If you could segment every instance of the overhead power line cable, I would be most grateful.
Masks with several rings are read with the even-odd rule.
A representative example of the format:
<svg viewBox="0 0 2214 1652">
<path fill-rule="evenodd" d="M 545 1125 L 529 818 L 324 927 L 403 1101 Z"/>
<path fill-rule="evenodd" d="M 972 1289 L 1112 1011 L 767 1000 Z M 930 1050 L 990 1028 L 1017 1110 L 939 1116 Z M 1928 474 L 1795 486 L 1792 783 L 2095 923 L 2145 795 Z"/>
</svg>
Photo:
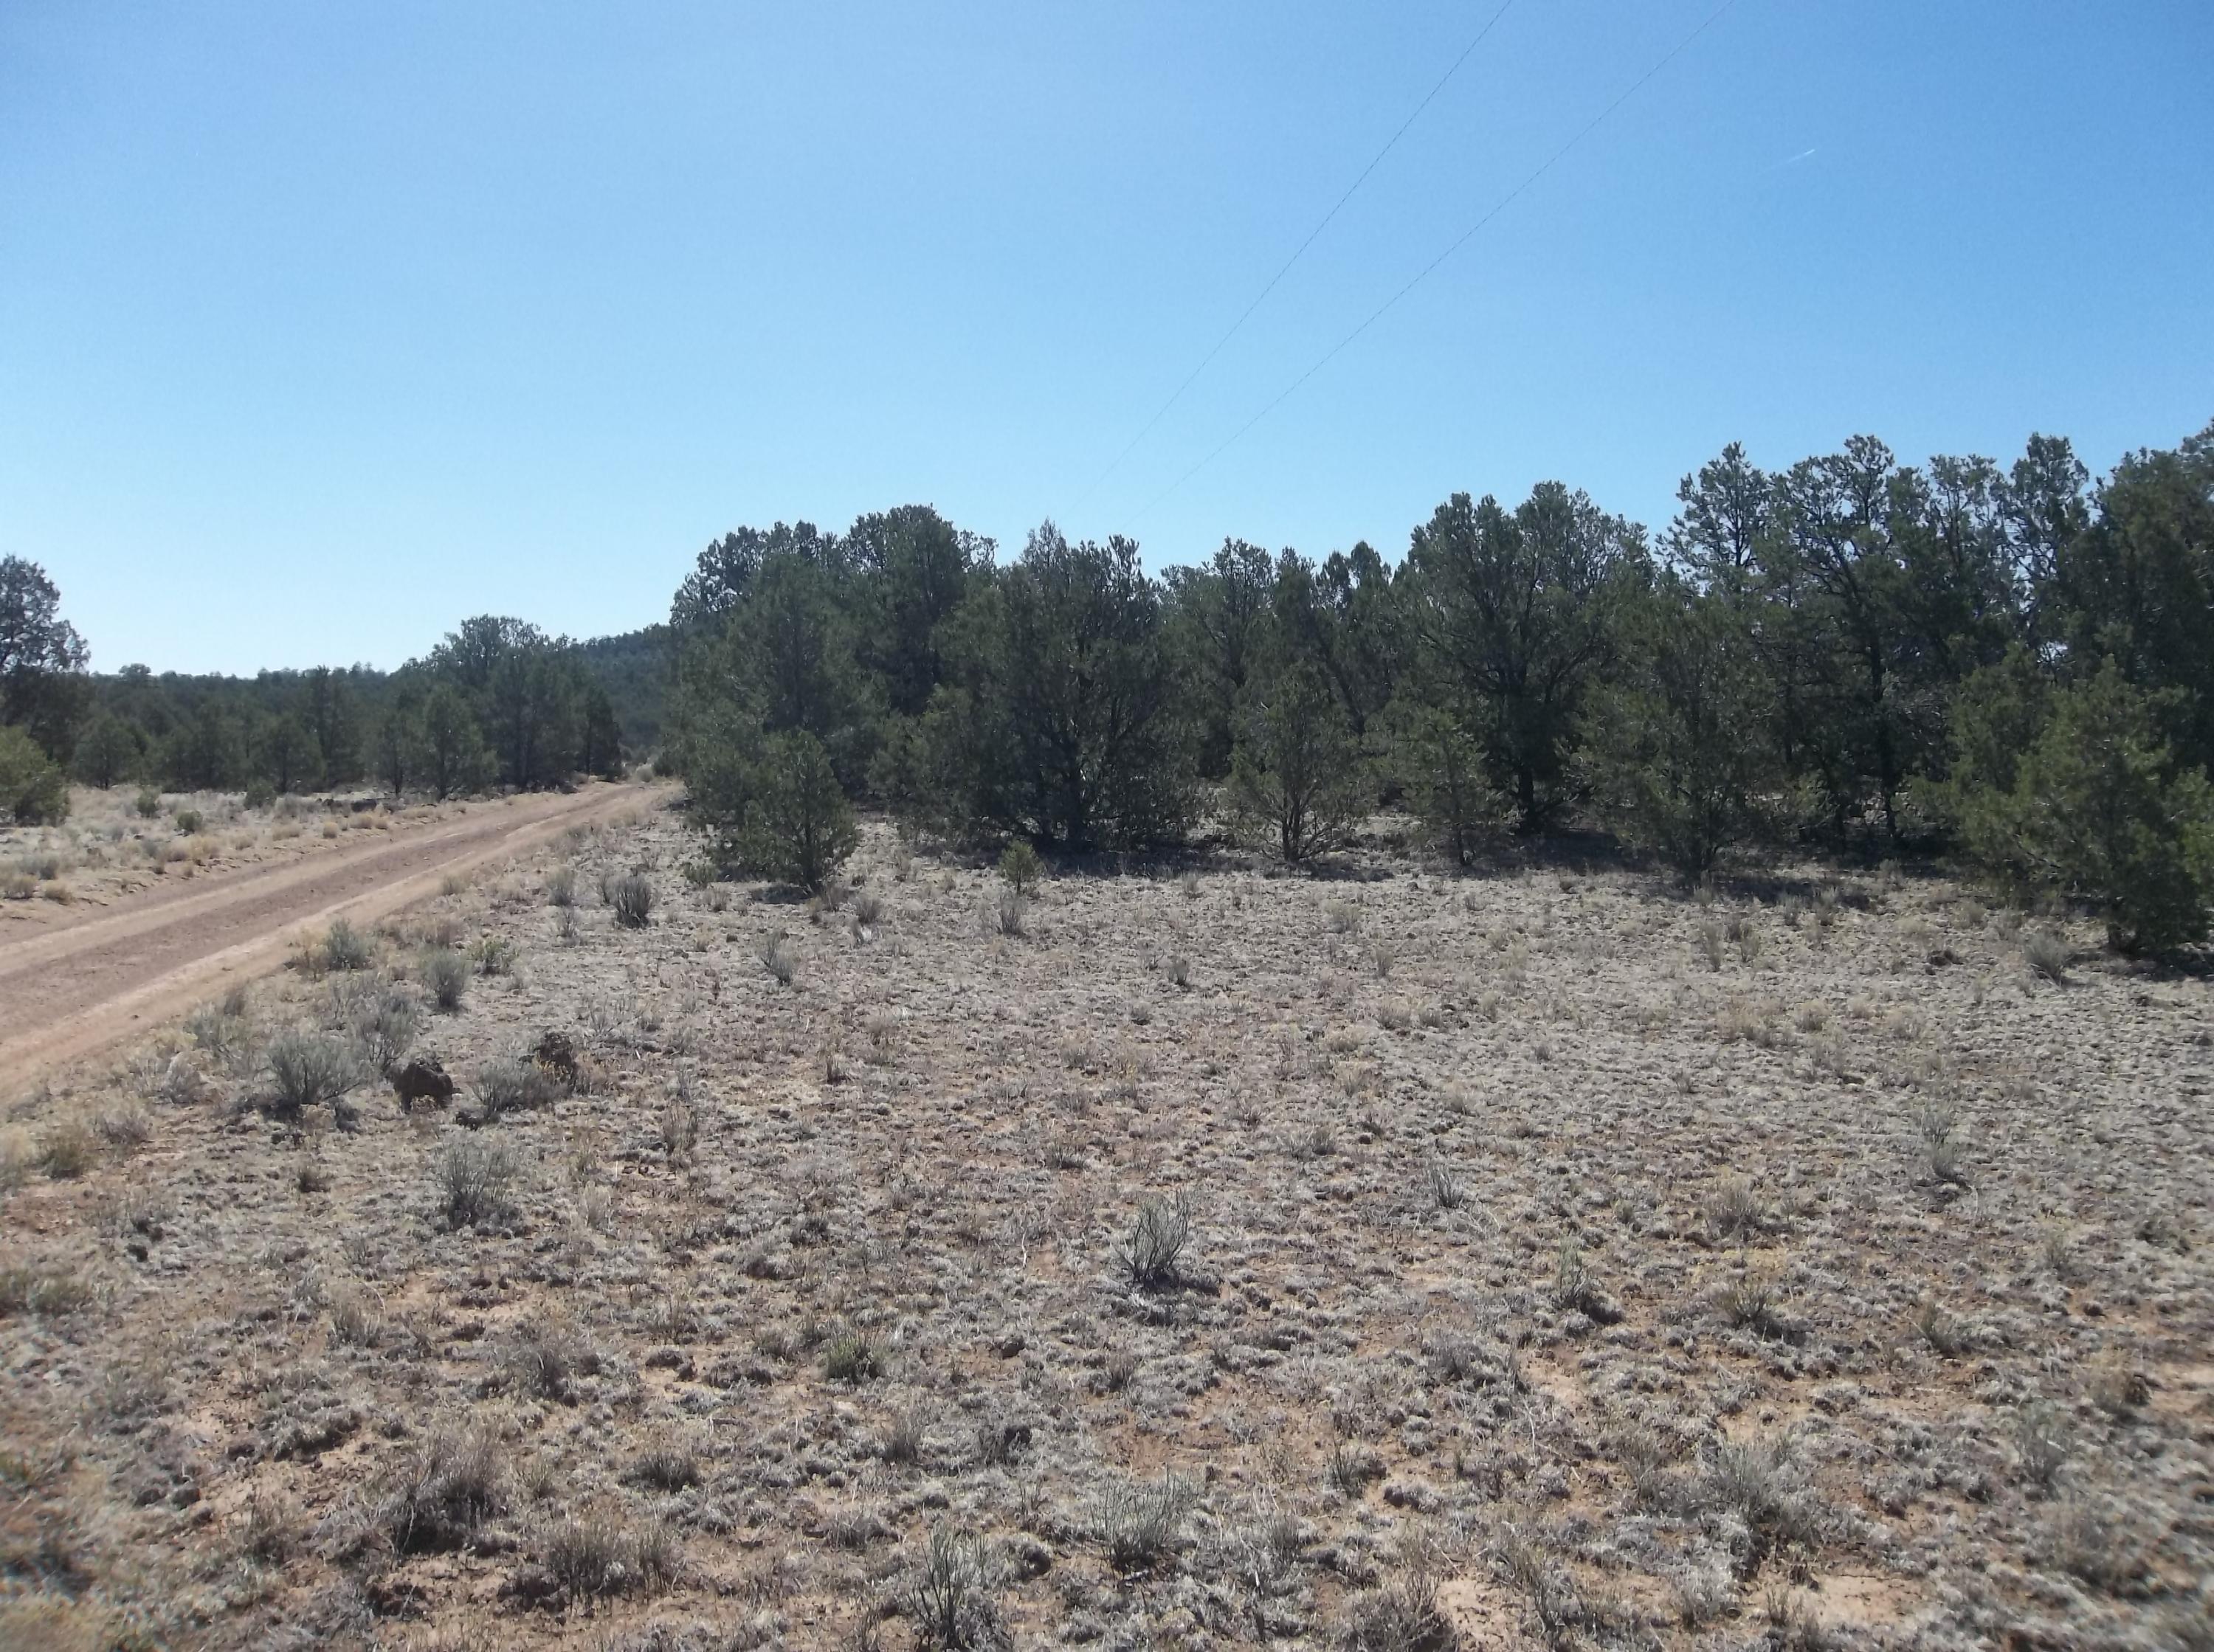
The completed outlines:
<svg viewBox="0 0 2214 1652">
<path fill-rule="evenodd" d="M 1172 408 L 1256 311 L 1370 176 L 1514 3 L 1514 0 L 1505 0 L 1344 192 L 1171 393 L 1092 484 L 1086 497 L 1096 491 Z"/>
<path fill-rule="evenodd" d="M 1724 1 L 1594 117 L 1313 363 L 1226 439 L 1151 500 L 1137 514 L 1135 520 L 1143 519 L 1286 401 L 1542 178 L 1718 21 L 1736 2 Z"/>
</svg>

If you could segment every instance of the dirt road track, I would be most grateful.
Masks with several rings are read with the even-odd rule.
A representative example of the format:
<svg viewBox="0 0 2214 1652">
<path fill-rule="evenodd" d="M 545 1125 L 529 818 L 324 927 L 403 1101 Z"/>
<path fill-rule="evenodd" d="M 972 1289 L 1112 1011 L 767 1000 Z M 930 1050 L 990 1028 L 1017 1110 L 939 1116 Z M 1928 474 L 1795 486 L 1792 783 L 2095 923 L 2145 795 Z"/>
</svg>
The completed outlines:
<svg viewBox="0 0 2214 1652">
<path fill-rule="evenodd" d="M 274 867 L 247 869 L 205 881 L 168 884 L 124 899 L 97 917 L 0 939 L 0 1081 L 16 1087 L 158 1025 L 222 988 L 278 967 L 294 935 L 343 916 L 364 924 L 437 893 L 445 877 L 529 849 L 568 829 L 658 802 L 660 792 L 638 784 L 595 784 L 574 794 L 523 796 L 474 808 L 459 820 L 379 835 L 376 842 L 309 855 Z"/>
</svg>

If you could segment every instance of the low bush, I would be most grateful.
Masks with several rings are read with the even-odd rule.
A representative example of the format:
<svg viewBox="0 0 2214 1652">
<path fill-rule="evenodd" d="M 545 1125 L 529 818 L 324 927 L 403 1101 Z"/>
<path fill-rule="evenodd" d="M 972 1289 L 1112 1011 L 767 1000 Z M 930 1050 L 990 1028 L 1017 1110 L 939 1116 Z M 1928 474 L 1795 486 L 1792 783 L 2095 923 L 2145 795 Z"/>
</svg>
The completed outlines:
<svg viewBox="0 0 2214 1652">
<path fill-rule="evenodd" d="M 615 879 L 609 887 L 609 905 L 617 922 L 625 928 L 641 929 L 649 924 L 655 898 L 651 882 L 641 874 L 633 872 Z"/>
<path fill-rule="evenodd" d="M 1128 1240 L 1118 1255 L 1130 1282 L 1142 1288 L 1154 1288 L 1172 1283 L 1177 1278 L 1178 1261 L 1189 1241 L 1190 1228 L 1188 1201 L 1181 1193 L 1170 1199 L 1148 1198 L 1141 1204 Z"/>
<path fill-rule="evenodd" d="M 334 1105 L 366 1080 L 364 1064 L 352 1045 L 303 1030 L 290 1030 L 272 1039 L 264 1056 L 272 1088 L 271 1111 L 281 1117 L 296 1117 L 309 1105 Z"/>
<path fill-rule="evenodd" d="M 453 1229 L 488 1225 L 511 1214 L 510 1194 L 518 1173 L 517 1156 L 511 1144 L 471 1137 L 451 1143 L 441 1155 L 436 1168 L 441 1213 L 447 1227 Z"/>
<path fill-rule="evenodd" d="M 419 966 L 420 978 L 437 1009 L 450 1014 L 459 1010 L 463 1003 L 471 974 L 468 960 L 450 948 L 437 948 L 425 954 Z"/>
</svg>

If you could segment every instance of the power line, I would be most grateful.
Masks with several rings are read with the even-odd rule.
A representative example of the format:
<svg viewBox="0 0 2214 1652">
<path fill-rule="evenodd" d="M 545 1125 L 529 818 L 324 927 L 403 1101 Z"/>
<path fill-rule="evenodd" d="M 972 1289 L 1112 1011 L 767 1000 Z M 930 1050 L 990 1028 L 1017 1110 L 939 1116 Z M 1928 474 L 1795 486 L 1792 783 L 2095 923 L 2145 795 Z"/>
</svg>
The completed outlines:
<svg viewBox="0 0 2214 1652">
<path fill-rule="evenodd" d="M 1174 391 L 1091 485 L 1086 497 L 1097 490 L 1171 410 L 1341 210 L 1514 4 L 1514 0 L 1505 0 L 1347 189 Z"/>
<path fill-rule="evenodd" d="M 1722 3 L 1586 125 L 1290 384 L 1208 454 L 1142 507 L 1132 521 L 1142 520 L 1312 379 L 1596 130 L 1637 92 L 1703 34 L 1731 9 L 1737 0 L 1722 0 Z"/>
</svg>

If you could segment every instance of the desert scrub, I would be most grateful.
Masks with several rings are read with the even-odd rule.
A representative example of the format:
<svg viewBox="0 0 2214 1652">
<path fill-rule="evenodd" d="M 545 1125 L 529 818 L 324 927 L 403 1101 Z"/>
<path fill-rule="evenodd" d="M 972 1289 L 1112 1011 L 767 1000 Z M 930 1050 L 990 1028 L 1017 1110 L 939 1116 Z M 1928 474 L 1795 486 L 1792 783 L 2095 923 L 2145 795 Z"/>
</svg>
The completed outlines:
<svg viewBox="0 0 2214 1652">
<path fill-rule="evenodd" d="M 13 1265 L 0 1267 L 0 1320 L 19 1315 L 52 1316 L 76 1312 L 94 1300 L 91 1287 L 72 1272 L 56 1269 Z"/>
<path fill-rule="evenodd" d="M 562 1519 L 547 1535 L 541 1556 L 547 1573 L 572 1599 L 586 1600 L 632 1593 L 656 1593 L 671 1581 L 680 1564 L 676 1542 L 669 1528 L 657 1522 L 633 1532 L 613 1512 L 596 1512 Z"/>
<path fill-rule="evenodd" d="M 508 937 L 488 934 L 480 937 L 470 948 L 468 956 L 480 973 L 488 978 L 511 974 L 519 953 L 518 944 Z"/>
<path fill-rule="evenodd" d="M 1110 1485 L 1101 1493 L 1095 1508 L 1094 1530 L 1113 1569 L 1125 1574 L 1151 1570 L 1170 1558 L 1177 1547 L 1184 1521 L 1198 1500 L 1191 1481 L 1166 1472 L 1159 1482 L 1148 1484 Z"/>
<path fill-rule="evenodd" d="M 556 868 L 547 875 L 544 886 L 548 904 L 555 908 L 567 908 L 574 905 L 577 873 L 573 866 L 565 864 Z"/>
<path fill-rule="evenodd" d="M 796 974 L 797 962 L 793 954 L 781 936 L 764 936 L 757 948 L 757 956 L 766 970 L 781 986 L 791 987 Z"/>
<path fill-rule="evenodd" d="M 619 924 L 629 929 L 642 929 L 649 924 L 655 899 L 651 882 L 641 874 L 634 872 L 613 879 L 608 888 L 608 904 Z"/>
<path fill-rule="evenodd" d="M 2055 984 L 2065 984 L 2067 967 L 2070 960 L 2070 950 L 2065 940 L 2054 930 L 2042 930 L 2032 935 L 2024 945 L 2024 960 L 2034 974 Z"/>
<path fill-rule="evenodd" d="M 1009 938 L 1020 938 L 1025 935 L 1028 905 L 1026 899 L 1011 887 L 1000 891 L 994 901 L 987 910 L 987 928 L 991 931 Z"/>
<path fill-rule="evenodd" d="M 353 1045 L 299 1029 L 279 1033 L 270 1043 L 264 1058 L 271 1085 L 270 1111 L 278 1117 L 295 1118 L 310 1105 L 335 1105 L 365 1081 L 364 1065 Z"/>
<path fill-rule="evenodd" d="M 322 966 L 329 972 L 352 972 L 367 969 L 375 961 L 374 941 L 344 917 L 334 919 L 323 938 L 320 948 Z"/>
<path fill-rule="evenodd" d="M 536 1061 L 502 1056 L 486 1062 L 480 1070 L 476 1084 L 476 1095 L 483 1121 L 490 1122 L 509 1113 L 549 1106 L 559 1096 L 560 1086 L 554 1076 Z"/>
<path fill-rule="evenodd" d="M 465 998 L 470 977 L 469 960 L 450 948 L 436 948 L 424 954 L 419 966 L 419 975 L 438 1009 L 449 1013 L 458 1012 Z"/>
<path fill-rule="evenodd" d="M 362 1058 L 381 1076 L 389 1078 L 412 1047 L 418 1031 L 419 1014 L 416 1000 L 403 991 L 388 987 L 356 997 L 352 1002 L 340 1003 L 341 1016 Z"/>
<path fill-rule="evenodd" d="M 371 1526 L 394 1551 L 402 1554 L 457 1549 L 472 1541 L 485 1521 L 505 1510 L 507 1499 L 501 1448 L 489 1430 L 474 1428 L 443 1428 L 433 1433 L 387 1490 L 376 1506 Z"/>
<path fill-rule="evenodd" d="M 856 1386 L 882 1375 L 884 1364 L 881 1347 L 866 1333 L 857 1330 L 846 1332 L 832 1338 L 825 1347 L 823 1362 L 825 1375 L 830 1380 Z"/>
<path fill-rule="evenodd" d="M 36 1161 L 40 1169 L 49 1179 L 59 1180 L 73 1180 L 86 1174 L 99 1161 L 99 1141 L 92 1130 L 83 1119 L 70 1119 L 52 1125 L 40 1138 Z"/>
<path fill-rule="evenodd" d="M 450 1230 L 486 1225 L 505 1218 L 511 1211 L 510 1196 L 518 1174 L 517 1157 L 511 1143 L 470 1136 L 450 1143 L 440 1155 L 436 1166 L 436 1185 L 441 1216 Z"/>
<path fill-rule="evenodd" d="M 902 1594 L 902 1603 L 914 1629 L 917 1647 L 931 1652 L 963 1652 L 969 1649 L 994 1649 L 1008 1643 L 989 1593 L 992 1577 L 982 1541 L 972 1536 L 954 1534 L 941 1527 L 933 1529 L 922 1558 Z"/>
<path fill-rule="evenodd" d="M 1165 1286 L 1177 1280 L 1179 1260 L 1190 1238 L 1189 1202 L 1180 1192 L 1171 1198 L 1147 1198 L 1140 1205 L 1128 1239 L 1117 1253 L 1121 1265 L 1132 1283 L 1147 1289 Z"/>
</svg>

